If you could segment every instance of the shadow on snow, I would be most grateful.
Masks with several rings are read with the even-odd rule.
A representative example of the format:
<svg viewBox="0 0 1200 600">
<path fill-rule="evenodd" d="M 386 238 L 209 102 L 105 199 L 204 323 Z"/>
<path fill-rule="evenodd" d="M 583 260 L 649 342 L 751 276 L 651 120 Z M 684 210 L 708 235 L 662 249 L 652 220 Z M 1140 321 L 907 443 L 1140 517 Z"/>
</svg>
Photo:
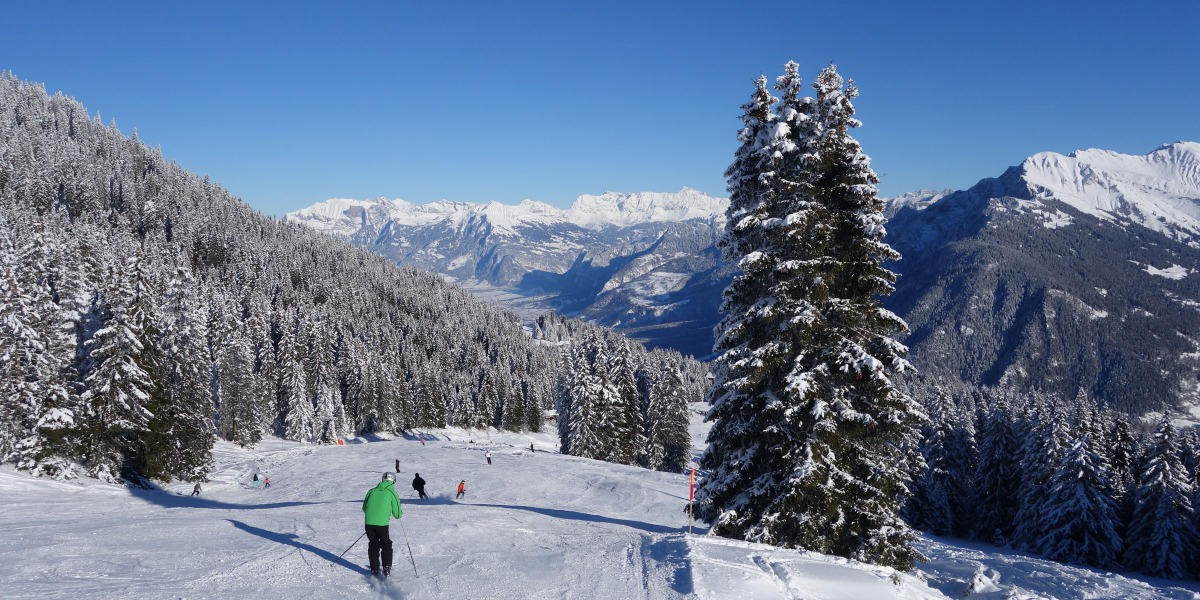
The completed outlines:
<svg viewBox="0 0 1200 600">
<path fill-rule="evenodd" d="M 652 533 L 664 534 L 684 532 L 687 528 L 664 526 L 638 521 L 608 517 L 570 510 L 518 505 L 479 504 L 469 503 L 458 503 L 465 506 L 484 507 L 525 511 L 566 520 L 583 521 L 619 525 Z"/>
<path fill-rule="evenodd" d="M 346 568 L 366 576 L 370 573 L 368 568 L 355 565 L 343 558 L 339 559 L 338 555 L 330 551 L 316 547 L 310 544 L 299 541 L 298 536 L 290 533 L 280 533 L 252 526 L 236 520 L 228 519 L 231 524 L 238 529 L 276 543 L 291 546 L 306 551 L 327 561 L 334 564 L 343 564 Z M 357 541 L 352 545 L 357 545 Z"/>
<path fill-rule="evenodd" d="M 241 504 L 211 500 L 198 496 L 176 494 L 164 489 L 130 489 L 131 495 L 148 503 L 167 508 L 191 508 L 214 509 L 253 510 L 283 508 L 308 505 L 325 504 L 329 502 L 280 502 L 257 504 Z"/>
</svg>

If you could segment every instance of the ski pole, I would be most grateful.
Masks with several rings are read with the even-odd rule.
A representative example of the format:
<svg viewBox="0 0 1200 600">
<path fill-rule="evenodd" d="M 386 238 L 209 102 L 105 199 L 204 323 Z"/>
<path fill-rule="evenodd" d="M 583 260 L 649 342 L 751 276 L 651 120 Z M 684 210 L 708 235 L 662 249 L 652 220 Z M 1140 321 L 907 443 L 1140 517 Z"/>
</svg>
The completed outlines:
<svg viewBox="0 0 1200 600">
<path fill-rule="evenodd" d="M 363 538 L 366 534 L 365 530 L 364 533 L 357 539 L 356 539 L 354 543 L 339 555 L 335 561 L 331 563 L 331 567 L 335 565 L 338 560 L 339 560 Z"/>
<path fill-rule="evenodd" d="M 401 528 L 405 538 L 406 546 L 410 555 L 410 562 L 412 563 L 414 570 L 414 574 L 418 579 L 420 574 L 417 574 L 417 570 L 411 549 L 411 547 L 408 541 L 406 530 L 403 525 L 401 520 Z"/>
</svg>

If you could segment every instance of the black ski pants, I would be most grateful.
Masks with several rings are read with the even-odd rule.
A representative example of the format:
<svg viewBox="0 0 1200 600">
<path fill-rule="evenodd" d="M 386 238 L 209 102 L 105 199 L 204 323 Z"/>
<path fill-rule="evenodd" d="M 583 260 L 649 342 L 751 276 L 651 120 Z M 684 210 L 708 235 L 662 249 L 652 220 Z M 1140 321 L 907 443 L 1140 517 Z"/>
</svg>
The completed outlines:
<svg viewBox="0 0 1200 600">
<path fill-rule="evenodd" d="M 370 570 L 374 573 L 379 573 L 382 559 L 382 566 L 385 571 L 390 572 L 393 558 L 393 549 L 388 526 L 365 525 L 366 533 L 369 542 L 368 547 Z"/>
</svg>

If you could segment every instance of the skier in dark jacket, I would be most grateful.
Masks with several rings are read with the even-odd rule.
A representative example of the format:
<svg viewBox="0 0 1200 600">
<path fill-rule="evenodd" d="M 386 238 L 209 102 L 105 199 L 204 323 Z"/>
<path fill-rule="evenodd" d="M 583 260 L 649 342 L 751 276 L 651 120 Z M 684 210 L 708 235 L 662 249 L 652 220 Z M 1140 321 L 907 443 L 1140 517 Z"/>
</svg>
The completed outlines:
<svg viewBox="0 0 1200 600">
<path fill-rule="evenodd" d="M 417 473 L 412 483 L 413 488 L 419 495 L 419 499 L 426 499 L 427 496 L 424 490 L 425 480 L 420 477 L 419 473 Z"/>
<path fill-rule="evenodd" d="M 369 542 L 368 547 L 370 568 L 373 576 L 387 578 L 390 574 L 393 556 L 392 542 L 389 533 L 389 523 L 391 518 L 402 518 L 402 509 L 394 487 L 395 474 L 385 473 L 380 483 L 369 491 L 364 499 L 362 507 L 365 517 L 365 529 Z"/>
<path fill-rule="evenodd" d="M 200 482 L 196 482 L 193 491 L 191 495 L 194 496 L 200 495 L 201 491 L 201 484 Z"/>
</svg>

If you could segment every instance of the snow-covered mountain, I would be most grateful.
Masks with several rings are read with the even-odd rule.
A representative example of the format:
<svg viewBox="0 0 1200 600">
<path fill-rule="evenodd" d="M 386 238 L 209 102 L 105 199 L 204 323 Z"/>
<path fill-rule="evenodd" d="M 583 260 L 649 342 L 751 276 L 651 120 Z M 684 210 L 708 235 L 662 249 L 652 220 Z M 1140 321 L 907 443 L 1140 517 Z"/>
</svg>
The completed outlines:
<svg viewBox="0 0 1200 600">
<path fill-rule="evenodd" d="M 884 302 L 909 322 L 912 331 L 906 340 L 919 370 L 973 386 L 1005 383 L 1073 394 L 1079 387 L 1124 407 L 1151 409 L 1182 400 L 1200 403 L 1200 170 L 1200 143 L 1179 141 L 1138 157 L 1100 150 L 1039 154 L 965 191 L 919 191 L 886 201 L 888 241 L 905 256 L 894 268 L 901 274 L 896 293 Z M 568 211 L 529 201 L 515 207 L 442 202 L 419 206 L 397 201 L 331 201 L 291 214 L 289 218 L 351 239 L 399 262 L 438 272 L 483 294 L 503 288 L 506 303 L 534 310 L 552 307 L 617 329 L 655 345 L 665 345 L 702 357 L 709 355 L 722 292 L 733 273 L 715 248 L 727 202 L 686 188 L 675 194 L 609 194 L 581 197 Z"/>
<path fill-rule="evenodd" d="M 1066 156 L 1054 153 L 1040 153 L 1025 160 L 1020 167 L 1024 180 L 1037 200 L 1055 200 L 1100 219 L 1132 222 L 1195 246 L 1200 234 L 1200 142 L 1179 142 L 1164 146 L 1144 156 L 1133 156 L 1095 149 L 1078 151 Z"/>
<path fill-rule="evenodd" d="M 1200 161 L 1200 144 L 1180 142 L 1138 157 L 1097 150 L 1080 151 L 1068 156 L 1047 153 L 1034 156 L 995 179 L 985 179 L 969 190 L 944 195 L 932 202 L 910 202 L 896 210 L 888 225 L 888 240 L 905 258 L 894 267 L 901 275 L 896 292 L 885 303 L 906 319 L 912 331 L 906 339 L 918 369 L 942 381 L 960 380 L 971 385 L 1011 385 L 1072 396 L 1078 389 L 1127 409 L 1144 412 L 1180 402 L 1200 403 Z"/>
<path fill-rule="evenodd" d="M 672 346 L 689 354 L 706 355 L 711 349 L 711 332 L 720 292 L 717 288 L 728 275 L 714 246 L 728 201 L 688 188 L 672 193 L 610 193 L 580 196 L 568 210 L 528 200 L 514 206 L 497 203 L 477 204 L 443 201 L 418 206 L 401 200 L 330 200 L 289 214 L 286 218 L 352 241 L 395 261 L 442 274 L 482 295 L 496 297 L 496 289 L 528 314 L 552 309 L 617 328 L 654 346 Z"/>
<path fill-rule="evenodd" d="M 485 221 L 492 227 L 494 235 L 514 236 L 531 227 L 573 225 L 584 229 L 599 230 L 612 227 L 627 227 L 651 223 L 672 223 L 696 219 L 704 220 L 722 214 L 728 203 L 726 199 L 714 198 L 697 190 L 686 187 L 675 193 L 643 192 L 630 194 L 609 192 L 599 195 L 581 195 L 566 211 L 542 202 L 526 200 L 515 206 L 493 202 L 477 204 L 444 200 L 422 205 L 415 205 L 406 201 L 381 198 L 371 200 L 333 199 L 288 214 L 286 218 L 335 235 L 352 236 L 368 226 L 380 231 L 385 224 L 413 227 L 426 226 L 436 223 L 446 223 L 456 227 L 467 227 L 473 222 Z"/>
</svg>

